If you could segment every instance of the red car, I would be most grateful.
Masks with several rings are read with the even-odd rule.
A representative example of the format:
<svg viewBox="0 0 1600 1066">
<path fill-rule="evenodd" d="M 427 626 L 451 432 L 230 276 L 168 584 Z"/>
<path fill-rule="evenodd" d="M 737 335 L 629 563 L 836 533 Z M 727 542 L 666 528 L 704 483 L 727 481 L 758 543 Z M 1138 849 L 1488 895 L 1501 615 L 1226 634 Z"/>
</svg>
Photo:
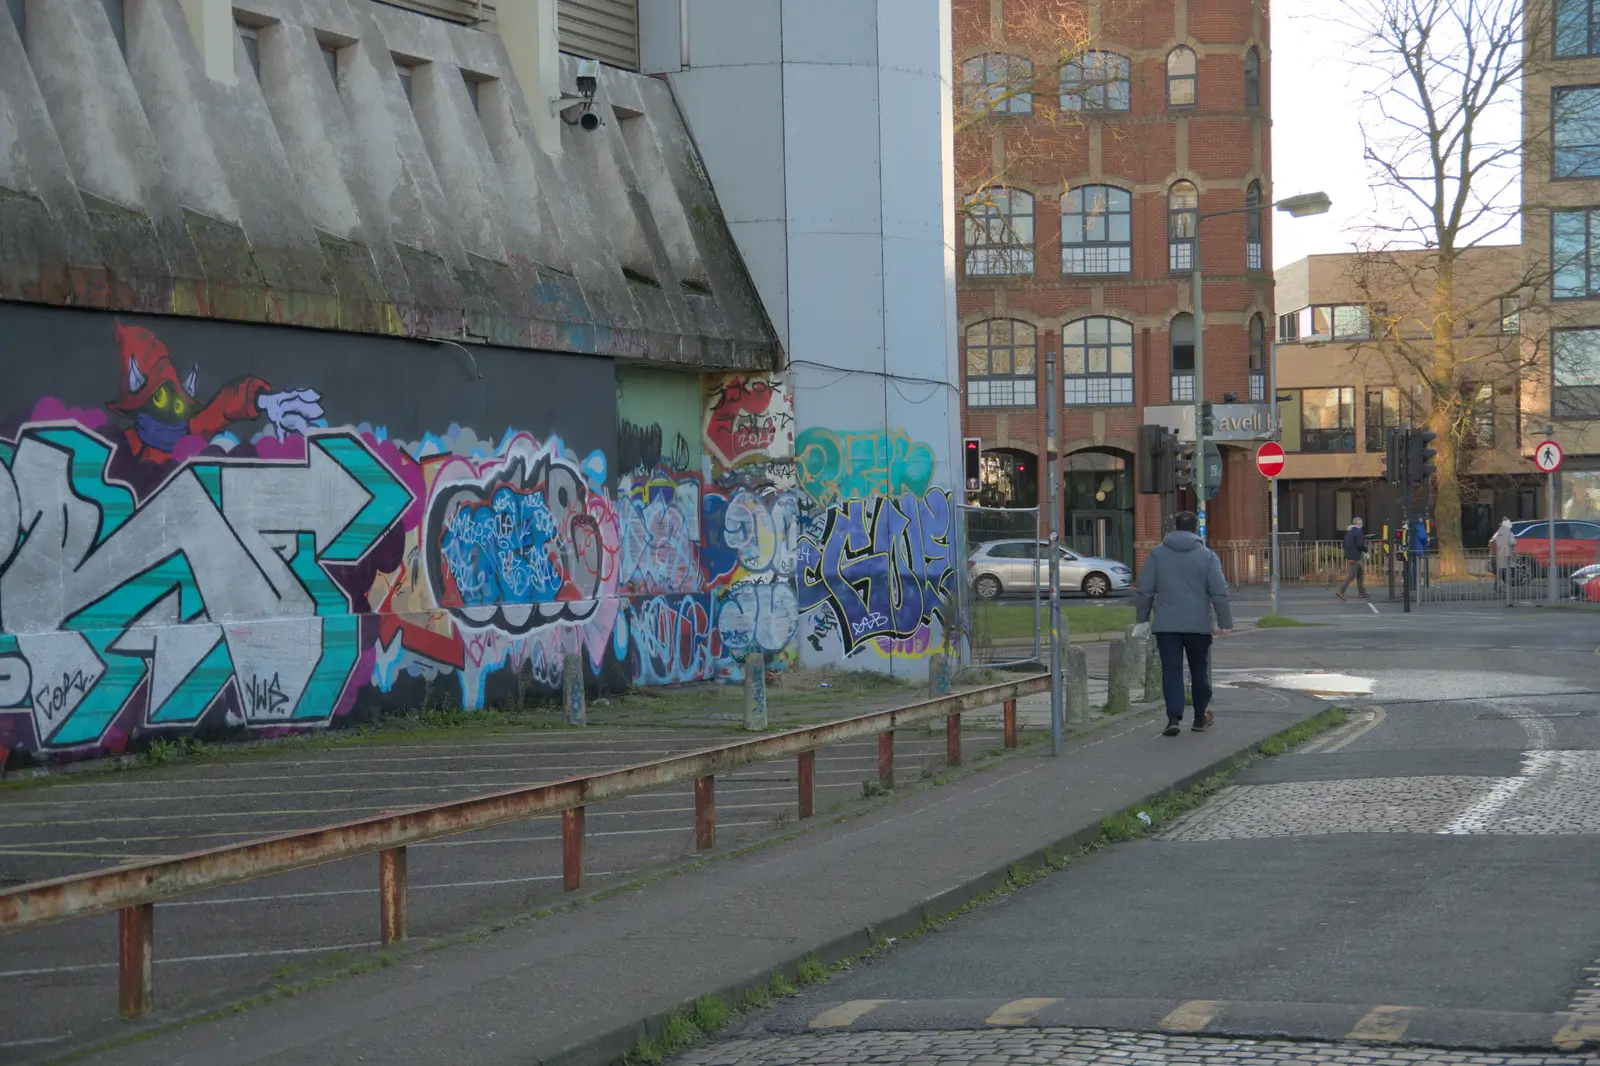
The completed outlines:
<svg viewBox="0 0 1600 1066">
<path fill-rule="evenodd" d="M 1600 562 L 1600 523 L 1575 520 L 1556 520 L 1555 525 L 1555 561 L 1557 569 L 1568 573 Z M 1511 529 L 1516 538 L 1516 551 L 1522 565 L 1534 576 L 1543 574 L 1550 564 L 1550 523 L 1546 521 L 1515 523 Z"/>
</svg>

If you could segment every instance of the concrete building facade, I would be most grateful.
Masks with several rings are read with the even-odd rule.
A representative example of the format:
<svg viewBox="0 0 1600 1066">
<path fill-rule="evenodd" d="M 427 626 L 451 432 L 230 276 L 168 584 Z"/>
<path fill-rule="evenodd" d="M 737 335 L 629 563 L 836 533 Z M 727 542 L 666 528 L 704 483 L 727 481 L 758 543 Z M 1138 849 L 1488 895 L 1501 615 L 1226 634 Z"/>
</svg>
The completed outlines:
<svg viewBox="0 0 1600 1066">
<path fill-rule="evenodd" d="M 0 411 L 0 749 L 47 760 L 113 752 L 174 735 L 251 735 L 337 726 L 400 707 L 505 705 L 557 691 L 573 669 L 593 691 L 716 679 L 813 663 L 924 674 L 952 616 L 960 567 L 949 486 L 955 419 L 947 7 L 920 3 L 663 6 L 558 0 L 9 0 L 0 7 L 0 348 L 13 375 Z M 676 53 L 666 79 L 581 61 L 563 49 L 622 63 Z M 638 15 L 636 41 L 627 24 L 592 22 L 614 8 Z M 839 53 L 838 20 L 870 7 Z"/>
<path fill-rule="evenodd" d="M 1197 253 L 1204 267 L 1204 395 L 1270 421 L 1265 369 L 1274 314 L 1271 246 L 1270 48 L 1267 4 L 1255 0 L 1194 4 L 1179 0 L 1039 4 L 1024 0 L 955 0 L 955 58 L 964 116 L 957 133 L 957 194 L 962 206 L 959 295 L 965 434 L 982 439 L 982 486 L 969 497 L 990 505 L 1032 506 L 1046 500 L 1046 403 L 1059 405 L 1064 540 L 1078 550 L 1135 563 L 1162 535 L 1159 497 L 1136 494 L 1137 427 L 1150 422 L 1177 426 L 1194 398 L 1194 322 L 1189 271 Z M 1265 539 L 1267 491 L 1245 439 L 1227 443 L 1221 494 L 1210 504 L 1210 540 L 1217 544 Z M 1044 383 L 1046 353 L 1059 355 L 1062 375 L 1052 396 Z M 1261 209 L 1205 220 L 1197 229 L 1197 216 L 1261 205 Z"/>
<path fill-rule="evenodd" d="M 1281 531 L 1286 543 L 1338 540 L 1355 516 L 1363 518 L 1370 532 L 1399 529 L 1403 512 L 1400 491 L 1388 483 L 1384 463 L 1387 430 L 1427 425 L 1429 409 L 1414 362 L 1396 353 L 1402 346 L 1381 340 L 1382 331 L 1394 325 L 1425 351 L 1432 339 L 1421 332 L 1422 308 L 1401 306 L 1407 294 L 1427 293 L 1428 283 L 1413 272 L 1426 269 L 1431 252 L 1387 252 L 1376 264 L 1356 253 L 1314 255 L 1277 270 L 1277 376 L 1285 467 L 1277 482 Z M 1500 294 L 1516 291 L 1524 275 L 1519 246 L 1487 246 L 1466 251 L 1457 262 L 1455 280 L 1459 306 L 1484 308 L 1479 321 L 1459 320 L 1457 330 L 1467 433 L 1463 434 L 1462 540 L 1467 549 L 1483 548 L 1503 517 L 1515 520 L 1544 517 L 1544 485 L 1523 454 L 1518 418 L 1523 344 L 1521 307 L 1507 306 L 1501 315 Z M 1419 491 L 1412 512 L 1432 517 L 1431 501 Z M 1386 270 L 1397 276 L 1388 284 L 1363 272 Z M 1380 309 L 1372 309 L 1374 291 L 1388 295 Z"/>
<path fill-rule="evenodd" d="M 1557 480 L 1557 517 L 1600 520 L 1600 272 L 1593 267 L 1600 240 L 1600 164 L 1591 135 L 1600 112 L 1600 35 L 1590 29 L 1589 7 L 1566 0 L 1534 0 L 1527 4 L 1523 88 L 1522 250 L 1538 285 L 1529 298 L 1524 328 L 1529 362 L 1537 368 L 1527 375 L 1522 395 L 1523 451 L 1527 456 L 1548 433 L 1563 446 L 1568 458 Z"/>
</svg>

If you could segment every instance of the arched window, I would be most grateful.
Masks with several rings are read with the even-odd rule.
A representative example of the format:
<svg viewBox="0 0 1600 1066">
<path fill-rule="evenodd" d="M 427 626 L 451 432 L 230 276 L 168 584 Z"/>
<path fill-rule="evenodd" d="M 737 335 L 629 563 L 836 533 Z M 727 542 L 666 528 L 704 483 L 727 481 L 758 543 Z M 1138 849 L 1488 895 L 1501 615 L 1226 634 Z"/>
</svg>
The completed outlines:
<svg viewBox="0 0 1600 1066">
<path fill-rule="evenodd" d="M 1067 406 L 1128 405 L 1133 404 L 1133 326 L 1126 321 L 1103 316 L 1093 316 L 1067 323 L 1062 331 L 1062 358 L 1064 401 Z"/>
<path fill-rule="evenodd" d="M 967 402 L 969 407 L 1036 407 L 1036 369 L 1037 335 L 1034 327 L 1022 321 L 997 319 L 976 323 L 966 330 L 967 362 Z"/>
<path fill-rule="evenodd" d="M 1244 60 L 1245 92 L 1245 107 L 1250 108 L 1259 108 L 1261 104 L 1261 83 L 1260 54 L 1258 48 L 1252 47 L 1246 52 Z"/>
<path fill-rule="evenodd" d="M 1249 270 L 1263 270 L 1263 235 L 1262 189 L 1259 181 L 1251 181 L 1246 192 L 1246 265 Z"/>
<path fill-rule="evenodd" d="M 1197 103 L 1197 64 L 1195 52 L 1188 47 L 1180 45 L 1172 50 L 1167 57 L 1167 105 L 1172 108 L 1194 107 Z"/>
<path fill-rule="evenodd" d="M 1193 269 L 1196 231 L 1198 222 L 1198 194 L 1195 185 L 1185 180 L 1174 183 L 1169 190 L 1169 269 L 1173 272 L 1186 272 Z"/>
<path fill-rule="evenodd" d="M 1131 274 L 1131 194 L 1126 190 L 1112 186 L 1087 185 L 1070 189 L 1062 201 L 1062 273 L 1070 275 Z"/>
<path fill-rule="evenodd" d="M 1250 398 L 1253 403 L 1265 402 L 1267 385 L 1266 362 L 1267 356 L 1265 332 L 1265 322 L 1262 314 L 1256 313 L 1249 321 L 1249 352 Z"/>
<path fill-rule="evenodd" d="M 1128 57 L 1111 52 L 1091 51 L 1071 59 L 1062 67 L 1060 77 L 1060 105 L 1064 110 L 1126 112 L 1131 106 L 1130 74 L 1131 64 Z"/>
<path fill-rule="evenodd" d="M 964 218 L 965 271 L 968 276 L 998 276 L 1031 274 L 1034 268 L 1034 197 L 1025 191 L 994 187 L 978 190 L 968 201 Z"/>
<path fill-rule="evenodd" d="M 1169 327 L 1169 336 L 1171 363 L 1171 402 L 1193 402 L 1195 398 L 1194 387 L 1195 355 L 1195 328 L 1193 315 L 1185 312 L 1174 316 Z"/>
<path fill-rule="evenodd" d="M 985 112 L 995 114 L 1030 114 L 1032 109 L 1033 64 L 1025 58 L 998 53 L 992 53 L 971 58 L 962 64 L 963 107 L 968 113 Z"/>
</svg>

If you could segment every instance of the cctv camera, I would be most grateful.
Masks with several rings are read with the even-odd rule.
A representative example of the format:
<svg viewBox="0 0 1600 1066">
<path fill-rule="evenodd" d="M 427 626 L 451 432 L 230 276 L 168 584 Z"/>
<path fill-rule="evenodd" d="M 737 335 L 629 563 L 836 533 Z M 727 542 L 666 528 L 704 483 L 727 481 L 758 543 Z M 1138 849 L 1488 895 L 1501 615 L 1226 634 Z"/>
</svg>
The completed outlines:
<svg viewBox="0 0 1600 1066">
<path fill-rule="evenodd" d="M 578 92 L 588 98 L 593 98 L 597 91 L 601 65 L 598 60 L 581 60 L 578 65 L 576 80 Z"/>
<path fill-rule="evenodd" d="M 585 132 L 592 132 L 598 129 L 602 123 L 599 115 L 592 111 L 584 111 L 580 117 L 578 124 Z"/>
</svg>

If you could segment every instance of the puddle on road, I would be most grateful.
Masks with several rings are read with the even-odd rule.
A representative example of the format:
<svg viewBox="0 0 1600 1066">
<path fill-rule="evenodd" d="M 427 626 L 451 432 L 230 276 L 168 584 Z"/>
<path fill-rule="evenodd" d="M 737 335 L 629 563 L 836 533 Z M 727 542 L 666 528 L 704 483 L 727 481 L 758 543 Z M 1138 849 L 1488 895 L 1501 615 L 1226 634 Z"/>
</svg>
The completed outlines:
<svg viewBox="0 0 1600 1066">
<path fill-rule="evenodd" d="M 1241 686 L 1262 687 L 1293 691 L 1325 699 L 1335 699 L 1372 695 L 1375 684 L 1375 679 L 1337 673 L 1315 671 L 1311 672 L 1279 673 L 1268 674 L 1249 672 L 1218 680 L 1218 687 Z"/>
</svg>

